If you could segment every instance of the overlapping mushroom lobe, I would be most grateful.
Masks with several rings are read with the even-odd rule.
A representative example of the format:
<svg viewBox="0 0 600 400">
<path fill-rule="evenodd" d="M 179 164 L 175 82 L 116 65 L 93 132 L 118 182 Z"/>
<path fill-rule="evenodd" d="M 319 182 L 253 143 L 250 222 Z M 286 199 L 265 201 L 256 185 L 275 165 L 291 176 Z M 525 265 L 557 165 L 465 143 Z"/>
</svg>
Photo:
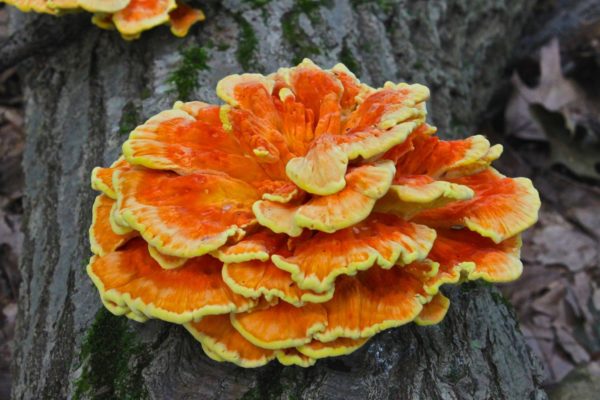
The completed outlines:
<svg viewBox="0 0 600 400">
<path fill-rule="evenodd" d="M 231 291 L 221 278 L 221 263 L 215 258 L 208 256 L 199 257 L 189 260 L 179 268 L 171 270 L 164 269 L 150 257 L 147 245 L 143 239 L 137 237 L 121 248 L 104 256 L 93 256 L 88 267 L 88 272 L 101 293 L 102 301 L 108 301 L 150 318 L 157 318 L 176 323 L 183 323 L 199 319 L 206 315 L 224 314 L 234 311 L 243 311 L 251 308 L 256 304 L 255 300 L 238 295 Z"/>
<path fill-rule="evenodd" d="M 171 31 L 175 36 L 181 37 L 186 36 L 191 26 L 196 23 L 205 19 L 203 12 L 177 0 L 32 0 L 3 0 L 8 4 L 13 5 L 23 12 L 34 12 L 58 15 L 70 12 L 81 11 L 86 11 L 93 14 L 92 23 L 101 28 L 110 30 L 116 29 L 126 41 L 139 38 L 142 32 L 157 26 L 165 24 L 170 25 Z"/>
<path fill-rule="evenodd" d="M 223 175 L 208 173 L 197 173 L 183 176 L 174 173 L 136 169 L 117 173 L 115 180 L 120 213 L 129 226 L 139 231 L 147 242 L 166 254 L 182 257 L 191 257 L 205 254 L 224 245 L 230 237 L 243 234 L 243 228 L 255 221 L 251 208 L 253 202 L 258 199 L 258 194 L 254 188 L 245 182 Z"/>
<path fill-rule="evenodd" d="M 93 169 L 92 187 L 101 192 L 94 203 L 90 240 L 94 254 L 87 269 L 107 309 L 138 321 L 154 318 L 185 325 L 211 359 L 253 368 L 276 360 L 285 365 L 312 366 L 318 358 L 348 354 L 362 346 L 376 333 L 414 321 L 424 326 L 439 323 L 444 317 L 451 303 L 439 290 L 443 284 L 479 279 L 500 283 L 517 279 L 522 270 L 520 233 L 536 221 L 540 200 L 529 179 L 504 177 L 490 166 L 503 150 L 480 135 L 461 140 L 443 141 L 435 136 L 436 129 L 425 122 L 428 91 L 424 86 L 388 83 L 377 89 L 360 82 L 343 64 L 324 71 L 307 59 L 294 68 L 282 68 L 270 75 L 248 74 L 227 76 L 217 84 L 217 93 L 226 104 L 218 106 L 200 102 L 178 103 L 134 129 L 123 146 L 123 156 L 109 167 Z"/>
</svg>

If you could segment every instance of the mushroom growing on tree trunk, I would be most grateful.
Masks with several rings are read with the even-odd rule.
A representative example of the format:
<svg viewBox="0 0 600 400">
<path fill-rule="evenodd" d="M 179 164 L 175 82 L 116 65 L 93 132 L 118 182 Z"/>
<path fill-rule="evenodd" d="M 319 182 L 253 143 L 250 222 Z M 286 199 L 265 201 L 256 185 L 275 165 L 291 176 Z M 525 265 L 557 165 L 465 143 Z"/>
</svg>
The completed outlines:
<svg viewBox="0 0 600 400">
<path fill-rule="evenodd" d="M 226 363 L 214 363 L 183 328 L 155 321 L 140 324 L 117 317 L 104 310 L 84 272 L 90 254 L 86 238 L 94 196 L 87 183 L 94 165 L 111 165 L 130 131 L 161 110 L 170 108 L 174 101 L 196 99 L 216 104 L 214 85 L 224 76 L 245 71 L 269 72 L 309 57 L 327 68 L 342 60 L 366 83 L 379 87 L 386 81 L 424 82 L 433 91 L 428 113 L 446 139 L 471 133 L 478 113 L 482 112 L 534 1 L 508 5 L 491 0 L 423 2 L 339 1 L 230 1 L 201 3 L 208 19 L 178 42 L 164 29 L 155 29 L 129 44 L 116 34 L 88 26 L 85 16 L 48 17 L 14 16 L 13 35 L 2 48 L 2 64 L 20 61 L 26 97 L 27 145 L 24 162 L 26 177 L 26 209 L 24 255 L 21 266 L 23 276 L 16 343 L 13 394 L 14 399 L 43 398 L 296 398 L 315 399 L 444 398 L 543 399 L 541 371 L 522 338 L 512 313 L 496 289 L 478 283 L 444 291 L 452 303 L 445 320 L 440 325 L 421 327 L 411 325 L 383 332 L 349 356 L 325 360 L 308 369 L 271 364 L 257 369 L 242 369 Z"/>
<path fill-rule="evenodd" d="M 523 271 L 520 259 L 521 233 L 535 223 L 541 202 L 529 178 L 506 178 L 490 165 L 502 154 L 502 145 L 493 146 L 481 135 L 446 142 L 434 136 L 437 130 L 425 122 L 429 91 L 424 85 L 387 82 L 381 89 L 362 84 L 342 63 L 327 71 L 305 58 L 299 65 L 264 76 L 254 73 L 228 75 L 217 84 L 217 95 L 228 104 L 220 106 L 197 101 L 176 102 L 173 109 L 162 111 L 134 129 L 123 146 L 123 155 L 108 168 L 96 167 L 92 172 L 92 187 L 101 191 L 94 202 L 92 223 L 89 233 L 92 256 L 86 268 L 109 312 L 141 322 L 154 318 L 185 325 L 211 358 L 249 368 L 263 366 L 276 357 L 284 365 L 312 366 L 319 358 L 351 354 L 379 332 L 413 322 L 431 325 L 443 320 L 450 302 L 439 290 L 443 284 L 483 279 L 491 283 L 516 280 Z"/>
</svg>

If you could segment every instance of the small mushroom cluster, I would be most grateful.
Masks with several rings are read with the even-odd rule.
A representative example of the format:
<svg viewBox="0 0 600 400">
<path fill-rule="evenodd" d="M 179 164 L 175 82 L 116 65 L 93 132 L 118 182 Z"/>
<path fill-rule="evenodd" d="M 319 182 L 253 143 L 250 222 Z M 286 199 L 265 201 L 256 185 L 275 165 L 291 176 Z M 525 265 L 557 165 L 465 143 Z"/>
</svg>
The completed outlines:
<svg viewBox="0 0 600 400">
<path fill-rule="evenodd" d="M 199 102 L 177 103 L 136 128 L 123 145 L 123 156 L 108 168 L 94 168 L 91 186 L 102 193 L 95 199 L 90 237 L 93 255 L 87 268 L 105 306 L 112 312 L 141 322 L 153 317 L 185 326 L 211 359 L 257 368 L 275 358 L 285 365 L 311 366 L 319 358 L 347 354 L 361 347 L 376 333 L 414 321 L 422 326 L 442 321 L 450 303 L 439 290 L 441 284 L 481 278 L 492 283 L 517 279 L 522 271 L 520 233 L 535 223 L 541 200 L 528 178 L 507 178 L 490 166 L 503 150 L 479 135 L 462 140 L 444 141 L 435 136 L 436 129 L 426 123 L 426 86 L 388 83 L 377 89 L 362 83 L 341 63 L 327 71 L 306 60 L 294 68 L 282 68 L 270 75 L 248 74 L 227 76 L 217 84 L 217 94 L 227 104 L 220 106 Z"/>
<path fill-rule="evenodd" d="M 116 28 L 125 40 L 131 40 L 139 38 L 142 32 L 159 25 L 168 24 L 174 36 L 182 37 L 186 36 L 191 26 L 195 23 L 206 19 L 202 11 L 191 7 L 178 0 L 32 0 L 0 0 L 5 3 L 16 7 L 23 12 L 33 12 L 57 15 L 77 11 L 85 11 L 93 13 L 92 23 L 101 28 L 111 30 Z"/>
</svg>

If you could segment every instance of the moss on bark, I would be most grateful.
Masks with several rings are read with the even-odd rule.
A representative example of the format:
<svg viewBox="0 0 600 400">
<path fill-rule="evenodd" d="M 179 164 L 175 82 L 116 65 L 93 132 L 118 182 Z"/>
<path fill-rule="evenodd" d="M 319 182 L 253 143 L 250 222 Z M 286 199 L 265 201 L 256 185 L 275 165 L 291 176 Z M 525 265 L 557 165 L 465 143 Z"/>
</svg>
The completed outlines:
<svg viewBox="0 0 600 400">
<path fill-rule="evenodd" d="M 137 342 L 135 334 L 129 327 L 126 319 L 115 316 L 102 307 L 97 313 L 94 322 L 87 332 L 80 350 L 81 374 L 75 383 L 74 400 L 86 399 L 103 400 L 119 399 L 126 400 L 139 400 L 146 399 L 148 395 L 141 376 L 142 370 L 149 361 L 150 355 L 145 346 Z"/>
<path fill-rule="evenodd" d="M 172 72 L 169 78 L 169 82 L 174 85 L 180 100 L 190 100 L 190 95 L 199 87 L 198 78 L 198 71 L 209 69 L 207 63 L 209 58 L 208 53 L 204 48 L 195 46 L 193 47 L 181 49 L 182 60 L 178 68 Z"/>
<path fill-rule="evenodd" d="M 236 58 L 245 71 L 257 70 L 254 72 L 262 72 L 257 64 L 255 60 L 255 51 L 257 50 L 258 42 L 256 35 L 250 23 L 244 19 L 241 14 L 237 14 L 235 17 L 239 27 L 238 41 L 238 45 L 236 53 Z"/>
</svg>

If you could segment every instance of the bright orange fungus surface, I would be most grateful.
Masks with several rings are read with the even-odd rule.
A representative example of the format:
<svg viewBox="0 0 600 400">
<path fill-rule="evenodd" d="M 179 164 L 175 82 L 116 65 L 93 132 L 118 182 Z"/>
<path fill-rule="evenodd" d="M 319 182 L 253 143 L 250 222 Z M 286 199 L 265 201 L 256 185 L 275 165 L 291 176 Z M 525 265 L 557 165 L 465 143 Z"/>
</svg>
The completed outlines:
<svg viewBox="0 0 600 400">
<path fill-rule="evenodd" d="M 86 11 L 92 13 L 92 23 L 103 29 L 118 30 L 122 37 L 127 40 L 131 40 L 139 38 L 142 32 L 157 26 L 165 24 L 169 25 L 172 33 L 176 36 L 181 37 L 186 36 L 192 25 L 206 18 L 200 9 L 195 9 L 178 0 L 0 0 L 2 2 L 14 6 L 24 12 L 33 12 L 58 15 L 76 11 Z"/>
<path fill-rule="evenodd" d="M 520 233 L 536 222 L 540 200 L 529 179 L 505 177 L 490 166 L 503 150 L 480 135 L 457 141 L 441 141 L 426 120 L 426 86 L 388 83 L 377 89 L 360 82 L 343 64 L 326 71 L 306 60 L 294 68 L 283 68 L 270 75 L 248 74 L 227 76 L 217 84 L 217 93 L 226 104 L 221 106 L 199 102 L 177 103 L 172 110 L 163 111 L 135 129 L 123 146 L 123 156 L 110 167 L 93 169 L 92 187 L 101 192 L 94 205 L 90 238 L 93 254 L 87 269 L 107 309 L 141 322 L 153 317 L 183 325 L 199 341 L 209 358 L 257 368 L 275 358 L 285 365 L 310 366 L 319 358 L 348 354 L 362 346 L 376 333 L 411 322 L 426 325 L 442 321 L 450 303 L 439 290 L 442 284 L 482 278 L 490 282 L 507 282 L 520 277 Z"/>
</svg>

